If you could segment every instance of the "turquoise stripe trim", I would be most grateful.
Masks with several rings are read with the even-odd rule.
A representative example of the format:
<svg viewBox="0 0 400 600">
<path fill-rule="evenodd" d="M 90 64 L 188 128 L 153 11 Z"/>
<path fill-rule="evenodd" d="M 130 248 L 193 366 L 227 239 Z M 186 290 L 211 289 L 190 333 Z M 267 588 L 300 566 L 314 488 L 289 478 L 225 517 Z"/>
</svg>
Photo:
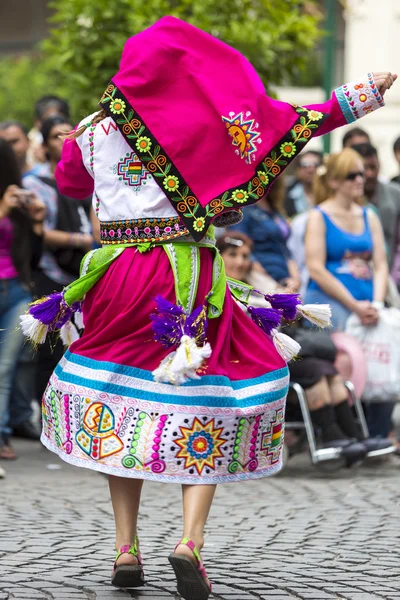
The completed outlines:
<svg viewBox="0 0 400 600">
<path fill-rule="evenodd" d="M 348 124 L 355 122 L 357 120 L 351 110 L 348 104 L 348 102 L 344 94 L 343 87 L 340 87 L 335 90 L 336 97 L 338 101 L 343 114 Z"/>
<path fill-rule="evenodd" d="M 133 367 L 126 366 L 111 362 L 94 360 L 84 356 L 72 353 L 68 350 L 65 354 L 65 359 L 69 362 L 96 370 L 105 370 L 113 373 L 141 379 L 147 381 L 154 382 L 152 373 L 149 371 Z M 266 374 L 256 378 L 232 381 L 228 378 L 223 376 L 214 376 L 206 375 L 202 376 L 201 381 L 206 385 L 223 386 L 231 389 L 238 390 L 264 383 L 271 382 L 288 376 L 288 367 L 272 371 Z M 198 380 L 192 380 L 180 386 L 182 388 L 195 387 L 199 386 Z"/>
<path fill-rule="evenodd" d="M 55 370 L 56 376 L 62 381 L 73 384 L 86 387 L 110 394 L 121 395 L 128 397 L 151 402 L 161 402 L 182 405 L 216 407 L 242 408 L 271 403 L 281 398 L 288 393 L 288 385 L 284 386 L 279 390 L 256 395 L 243 399 L 238 399 L 234 397 L 200 396 L 180 396 L 173 394 L 167 394 L 159 393 L 156 395 L 151 391 L 142 390 L 112 383 L 89 379 L 76 375 L 64 372 L 59 363 Z M 225 385 L 227 392 L 233 388 Z M 207 377 L 211 379 L 212 375 Z"/>
<path fill-rule="evenodd" d="M 150 392 L 121 385 L 84 378 L 79 376 L 64 372 L 58 364 L 55 370 L 55 374 L 61 381 L 85 387 L 109 394 L 116 395 L 120 395 L 139 400 L 158 403 L 161 401 L 167 404 L 183 405 L 188 406 L 203 406 L 215 408 L 244 408 L 259 405 L 264 405 L 278 400 L 287 394 L 288 386 L 285 386 L 278 391 L 270 392 L 249 397 L 244 399 L 240 399 L 229 397 L 203 396 L 181 396 Z"/>
</svg>

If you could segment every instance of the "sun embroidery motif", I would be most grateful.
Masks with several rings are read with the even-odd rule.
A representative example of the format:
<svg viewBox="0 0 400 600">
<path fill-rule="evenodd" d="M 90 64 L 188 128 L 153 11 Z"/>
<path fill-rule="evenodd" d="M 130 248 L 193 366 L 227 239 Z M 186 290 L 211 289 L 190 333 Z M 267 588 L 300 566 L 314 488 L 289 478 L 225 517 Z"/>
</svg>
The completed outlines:
<svg viewBox="0 0 400 600">
<path fill-rule="evenodd" d="M 251 114 L 248 110 L 244 116 L 243 112 L 238 113 L 232 112 L 229 113 L 229 118 L 222 116 L 222 119 L 226 126 L 228 133 L 233 139 L 232 144 L 237 147 L 236 152 L 247 164 L 251 164 L 252 160 L 255 160 L 257 149 L 256 143 L 259 144 L 262 142 L 259 131 L 257 131 L 259 125 L 251 118 Z"/>
<path fill-rule="evenodd" d="M 185 468 L 195 467 L 200 476 L 205 466 L 215 470 L 215 459 L 223 457 L 220 447 L 228 441 L 221 438 L 222 429 L 214 429 L 214 418 L 204 425 L 195 417 L 191 428 L 180 427 L 182 437 L 173 441 L 181 448 L 175 457 L 185 459 Z"/>
</svg>

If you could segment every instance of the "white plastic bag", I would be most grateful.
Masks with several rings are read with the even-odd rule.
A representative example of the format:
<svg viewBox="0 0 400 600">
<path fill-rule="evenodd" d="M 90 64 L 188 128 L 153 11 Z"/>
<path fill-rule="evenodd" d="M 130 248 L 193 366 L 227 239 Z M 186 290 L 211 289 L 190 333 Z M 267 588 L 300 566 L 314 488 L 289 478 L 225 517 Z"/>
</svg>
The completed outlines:
<svg viewBox="0 0 400 600">
<path fill-rule="evenodd" d="M 379 320 L 376 326 L 364 326 L 357 315 L 352 314 L 346 324 L 346 332 L 354 337 L 362 343 L 367 363 L 367 382 L 361 399 L 366 402 L 400 401 L 400 310 L 393 308 L 380 308 L 379 313 Z"/>
</svg>

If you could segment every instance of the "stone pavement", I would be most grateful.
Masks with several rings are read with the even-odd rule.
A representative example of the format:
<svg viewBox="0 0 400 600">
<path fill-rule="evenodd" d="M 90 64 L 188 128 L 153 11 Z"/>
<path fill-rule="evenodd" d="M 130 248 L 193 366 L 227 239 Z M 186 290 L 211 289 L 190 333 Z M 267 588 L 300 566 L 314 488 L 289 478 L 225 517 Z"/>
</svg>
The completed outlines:
<svg viewBox="0 0 400 600">
<path fill-rule="evenodd" d="M 288 600 L 293 599 L 316 600 L 334 599 L 349 600 L 400 600 L 400 558 L 399 535 L 400 498 L 400 459 L 393 457 L 387 462 L 350 471 L 343 470 L 328 476 L 316 470 L 304 455 L 293 458 L 285 471 L 277 477 L 243 484 L 226 485 L 219 488 L 208 526 L 207 546 L 204 555 L 210 576 L 214 582 L 214 599 L 219 600 Z M 108 583 L 114 554 L 112 515 L 105 477 L 86 470 L 73 468 L 60 461 L 37 443 L 22 442 L 15 445 L 20 458 L 7 466 L 7 478 L 0 481 L 0 600 L 129 600 L 165 600 L 175 597 L 174 578 L 166 558 L 179 537 L 180 492 L 179 487 L 145 483 L 140 530 L 148 584 L 139 591 L 118 591 Z"/>
</svg>

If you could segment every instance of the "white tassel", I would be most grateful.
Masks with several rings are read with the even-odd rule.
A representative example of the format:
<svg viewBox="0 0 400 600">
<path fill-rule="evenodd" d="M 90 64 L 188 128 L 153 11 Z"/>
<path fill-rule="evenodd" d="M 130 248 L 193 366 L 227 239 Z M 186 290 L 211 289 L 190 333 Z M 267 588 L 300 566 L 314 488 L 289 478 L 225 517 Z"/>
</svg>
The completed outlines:
<svg viewBox="0 0 400 600">
<path fill-rule="evenodd" d="M 170 354 L 162 361 L 157 369 L 153 371 L 154 380 L 157 382 L 164 382 L 169 383 L 175 385 L 180 385 L 187 382 L 191 379 L 197 379 L 201 378 L 197 374 L 195 370 L 189 369 L 184 372 L 177 372 L 173 371 L 174 361 L 176 354 L 176 350 Z"/>
<path fill-rule="evenodd" d="M 212 352 L 210 344 L 207 343 L 200 347 L 197 346 L 195 340 L 186 335 L 182 336 L 180 344 L 176 351 L 172 352 L 162 361 L 157 369 L 152 372 L 156 382 L 167 382 L 175 385 L 179 385 L 186 382 L 190 379 L 198 379 L 200 378 L 196 371 L 200 368 L 204 360 L 210 357 Z"/>
<path fill-rule="evenodd" d="M 76 327 L 71 321 L 67 321 L 60 329 L 60 336 L 65 346 L 70 346 L 74 342 L 80 338 L 79 333 Z"/>
<path fill-rule="evenodd" d="M 21 329 L 24 335 L 34 344 L 42 344 L 45 342 L 48 331 L 48 326 L 44 324 L 28 313 L 20 316 L 20 321 Z"/>
<path fill-rule="evenodd" d="M 78 311 L 74 313 L 74 320 L 76 327 L 80 330 L 84 329 L 83 313 L 82 311 Z"/>
<path fill-rule="evenodd" d="M 171 375 L 170 374 L 170 366 L 177 351 L 174 351 L 168 355 L 162 360 L 160 364 L 152 373 L 155 381 L 158 382 L 171 382 L 170 379 Z"/>
<path fill-rule="evenodd" d="M 287 362 L 288 362 L 297 356 L 301 350 L 301 346 L 294 340 L 285 334 L 278 332 L 275 328 L 271 332 L 272 338 L 275 348 L 282 358 Z"/>
<path fill-rule="evenodd" d="M 299 314 L 308 320 L 312 323 L 322 328 L 331 327 L 331 319 L 332 313 L 330 304 L 309 304 L 307 305 L 299 305 L 296 307 Z"/>
</svg>

